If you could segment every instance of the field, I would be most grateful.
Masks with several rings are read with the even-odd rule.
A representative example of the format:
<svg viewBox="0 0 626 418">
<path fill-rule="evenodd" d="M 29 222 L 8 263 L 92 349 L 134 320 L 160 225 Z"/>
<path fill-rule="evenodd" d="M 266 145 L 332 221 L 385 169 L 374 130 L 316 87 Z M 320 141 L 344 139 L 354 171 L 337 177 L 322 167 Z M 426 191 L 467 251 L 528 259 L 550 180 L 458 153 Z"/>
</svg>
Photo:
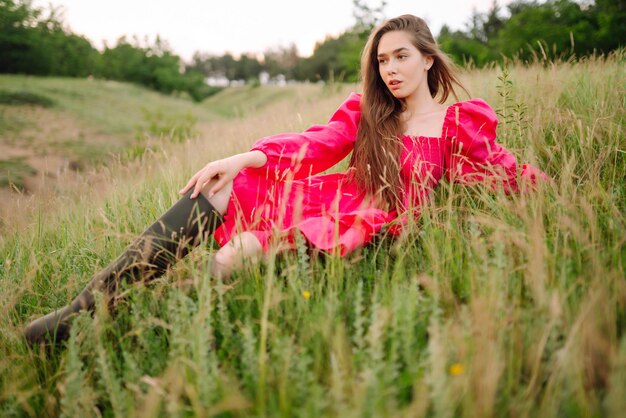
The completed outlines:
<svg viewBox="0 0 626 418">
<path fill-rule="evenodd" d="M 522 161 L 533 163 L 547 173 L 552 181 L 526 193 L 510 195 L 484 187 L 442 183 L 420 217 L 399 240 L 384 237 L 345 258 L 308 252 L 303 242 L 294 253 L 272 254 L 258 264 L 249 264 L 226 284 L 208 275 L 214 243 L 204 245 L 153 284 L 130 287 L 114 314 L 99 304 L 95 315 L 79 315 L 67 346 L 29 351 L 20 332 L 27 321 L 69 302 L 85 284 L 176 199 L 176 190 L 205 162 L 245 150 L 259 137 L 324 122 L 354 86 L 292 86 L 283 92 L 268 88 L 226 91 L 200 105 L 156 95 L 132 86 L 85 80 L 33 79 L 27 83 L 32 94 L 53 100 L 52 108 L 84 126 L 84 144 L 101 135 L 118 146 L 101 161 L 86 161 L 82 170 L 56 178 L 50 190 L 10 201 L 4 214 L 0 244 L 0 416 L 401 417 L 620 417 L 626 409 L 626 157 L 624 52 L 608 58 L 467 71 L 462 77 L 473 96 L 485 98 L 501 114 L 498 139 Z M 170 117 L 188 130 L 150 129 L 150 122 Z M 32 121 L 5 103 L 1 120 L 23 118 L 26 130 Z M 145 124 L 142 133 L 160 140 L 134 143 L 136 124 Z M 0 90 L 16 86 L 15 80 L 0 79 Z M 47 108 L 40 104 L 27 108 L 38 113 Z M 33 133 L 32 141 L 47 141 Z M 71 90 L 82 102 L 68 97 Z"/>
<path fill-rule="evenodd" d="M 32 217 L 33 206 L 65 193 L 75 191 L 78 183 L 89 182 L 91 187 L 100 187 L 101 171 L 115 160 L 127 162 L 161 147 L 163 142 L 181 142 L 210 132 L 213 121 L 228 118 L 239 118 L 268 104 L 296 95 L 295 88 L 235 88 L 226 90 L 198 105 L 183 97 L 164 96 L 137 86 L 110 81 L 85 79 L 44 78 L 0 75 L 0 229 L 24 225 L 26 220 Z M 306 94 L 307 88 L 301 89 L 298 94 Z M 38 197 L 33 203 L 33 193 Z"/>
</svg>

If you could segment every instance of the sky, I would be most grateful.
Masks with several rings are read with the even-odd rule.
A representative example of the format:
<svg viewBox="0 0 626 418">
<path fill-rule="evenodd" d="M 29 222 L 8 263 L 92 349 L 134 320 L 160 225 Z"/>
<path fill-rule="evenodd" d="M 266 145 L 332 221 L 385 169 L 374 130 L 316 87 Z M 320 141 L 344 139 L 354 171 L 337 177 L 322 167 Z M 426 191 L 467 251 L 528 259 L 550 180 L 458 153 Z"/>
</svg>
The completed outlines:
<svg viewBox="0 0 626 418">
<path fill-rule="evenodd" d="M 189 62 L 195 51 L 219 55 L 229 52 L 237 57 L 242 53 L 261 53 L 269 48 L 286 47 L 293 43 L 297 46 L 300 56 L 311 56 L 316 42 L 321 41 L 328 35 L 338 35 L 354 24 L 352 0 L 139 0 L 37 0 L 32 3 L 40 7 L 60 7 L 64 22 L 72 31 L 89 39 L 95 47 L 102 49 L 105 43 L 114 47 L 118 38 L 125 35 L 130 39 L 135 35 L 141 40 L 148 39 L 151 44 L 158 35 L 167 42 L 173 51 Z M 435 36 L 444 24 L 454 29 L 463 29 L 474 9 L 482 13 L 488 10 L 493 0 L 388 0 L 385 12 L 386 18 L 408 13 L 423 17 L 428 23 Z M 512 0 L 496 0 L 501 7 L 507 5 Z M 371 0 L 367 4 L 376 5 L 381 1 Z"/>
</svg>

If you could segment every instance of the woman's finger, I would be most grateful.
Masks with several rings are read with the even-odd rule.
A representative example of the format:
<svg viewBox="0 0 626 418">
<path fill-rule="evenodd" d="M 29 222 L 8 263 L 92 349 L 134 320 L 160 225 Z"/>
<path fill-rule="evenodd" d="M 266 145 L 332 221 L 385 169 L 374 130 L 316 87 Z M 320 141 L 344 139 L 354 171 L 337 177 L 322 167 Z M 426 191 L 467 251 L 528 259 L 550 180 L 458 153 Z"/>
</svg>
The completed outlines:
<svg viewBox="0 0 626 418">
<path fill-rule="evenodd" d="M 226 176 L 221 175 L 212 187 L 209 193 L 209 197 L 213 197 L 212 196 L 223 188 L 227 182 L 226 177 Z"/>
<path fill-rule="evenodd" d="M 190 189 L 195 182 L 195 178 L 193 178 L 189 180 L 189 181 L 183 188 L 179 190 L 179 194 L 183 195 L 184 194 Z"/>
<path fill-rule="evenodd" d="M 204 186 L 205 184 L 208 180 L 204 174 L 197 179 L 195 184 L 194 186 L 194 190 L 191 195 L 190 197 L 192 198 L 196 198 L 199 194 L 201 190 Z"/>
<path fill-rule="evenodd" d="M 193 191 L 190 197 L 195 199 L 199 194 L 201 190 L 206 184 L 208 182 L 215 177 L 220 177 L 221 173 L 214 163 L 208 163 L 204 168 L 197 172 L 183 189 L 178 193 L 184 194 L 193 187 Z"/>
<path fill-rule="evenodd" d="M 196 198 L 200 192 L 211 179 L 217 175 L 213 169 L 210 167 L 203 170 L 202 173 L 197 180 L 195 184 L 194 191 L 191 196 L 192 198 Z"/>
<path fill-rule="evenodd" d="M 195 184 L 200 173 L 200 171 L 193 176 L 192 177 L 188 182 L 179 192 L 179 194 L 184 194 L 189 190 L 190 190 L 193 185 Z"/>
<path fill-rule="evenodd" d="M 200 193 L 200 191 L 204 185 L 206 181 L 204 175 L 200 175 L 196 180 L 195 184 L 193 186 L 193 193 L 192 191 L 190 198 L 195 199 Z"/>
</svg>

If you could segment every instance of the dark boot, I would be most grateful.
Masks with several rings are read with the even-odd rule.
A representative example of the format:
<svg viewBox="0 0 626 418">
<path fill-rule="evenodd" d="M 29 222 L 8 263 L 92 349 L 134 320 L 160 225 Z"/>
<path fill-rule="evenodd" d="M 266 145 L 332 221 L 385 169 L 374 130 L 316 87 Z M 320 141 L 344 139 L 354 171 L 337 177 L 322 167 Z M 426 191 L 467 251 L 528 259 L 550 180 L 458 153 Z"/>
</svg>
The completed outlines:
<svg viewBox="0 0 626 418">
<path fill-rule="evenodd" d="M 162 275 L 173 264 L 211 234 L 223 221 L 222 217 L 201 193 L 196 199 L 189 199 L 191 192 L 189 192 L 152 225 L 112 263 L 97 274 L 82 292 L 68 305 L 33 321 L 25 328 L 25 336 L 30 345 L 47 341 L 58 342 L 68 339 L 71 320 L 74 315 L 83 309 L 93 311 L 95 303 L 94 291 L 102 292 L 110 305 L 123 281 L 129 283 L 154 279 Z"/>
</svg>

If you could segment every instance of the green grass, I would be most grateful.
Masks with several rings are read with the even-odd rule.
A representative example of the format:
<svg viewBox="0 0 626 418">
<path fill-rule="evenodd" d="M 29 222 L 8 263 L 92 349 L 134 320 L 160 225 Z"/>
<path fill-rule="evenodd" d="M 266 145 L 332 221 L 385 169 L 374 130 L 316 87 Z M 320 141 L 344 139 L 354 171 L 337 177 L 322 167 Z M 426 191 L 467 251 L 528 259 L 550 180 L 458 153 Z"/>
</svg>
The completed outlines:
<svg viewBox="0 0 626 418">
<path fill-rule="evenodd" d="M 245 115 L 258 110 L 272 103 L 289 97 L 293 97 L 296 93 L 296 89 L 287 87 L 288 88 L 274 87 L 270 86 L 264 87 L 245 86 L 243 87 L 231 88 L 223 90 L 217 94 L 210 97 L 203 102 L 203 107 L 208 108 L 222 116 L 229 117 L 244 117 Z"/>
<path fill-rule="evenodd" d="M 0 75 L 0 143 L 29 149 L 36 155 L 54 154 L 72 162 L 73 167 L 89 169 L 110 163 L 118 158 L 126 161 L 142 157 L 146 152 L 154 151 L 163 142 L 181 142 L 203 135 L 203 127 L 225 118 L 243 117 L 246 112 L 253 112 L 294 96 L 296 91 L 293 87 L 260 87 L 252 89 L 247 87 L 229 89 L 200 104 L 195 103 L 185 97 L 166 96 L 132 84 L 101 80 L 22 76 L 14 75 Z M 18 165 L 5 166 L 5 177 L 15 178 L 18 184 L 22 184 L 25 173 Z M 48 130 L 47 124 L 56 122 L 57 128 Z M 0 187 L 8 185 L 5 180 Z M 44 107 L 45 112 L 36 110 Z"/>
<path fill-rule="evenodd" d="M 129 289 L 114 318 L 101 305 L 94 317 L 80 316 L 67 345 L 48 352 L 27 350 L 20 333 L 28 319 L 69 302 L 96 271 L 120 253 L 128 242 L 175 200 L 174 192 L 202 162 L 221 153 L 243 151 L 250 145 L 240 137 L 258 135 L 260 123 L 265 131 L 290 130 L 329 115 L 346 92 L 249 111 L 233 124 L 212 124 L 217 140 L 169 144 L 141 161 L 110 168 L 110 189 L 90 191 L 55 213 L 43 207 L 29 229 L 4 238 L 0 255 L 0 416 L 57 416 L 380 417 L 619 417 L 626 408 L 626 206 L 625 97 L 615 86 L 626 85 L 623 53 L 606 60 L 596 59 L 547 66 L 511 67 L 506 84 L 499 69 L 472 72 L 463 76 L 474 95 L 486 98 L 504 117 L 498 129 L 499 141 L 515 152 L 520 161 L 535 163 L 550 175 L 551 182 L 533 191 L 509 196 L 485 187 L 442 183 L 418 220 L 399 240 L 383 239 L 345 258 L 307 252 L 301 242 L 296 252 L 270 257 L 258 264 L 249 264 L 226 285 L 207 274 L 213 248 L 208 242 L 156 283 Z"/>
<path fill-rule="evenodd" d="M 23 160 L 25 158 L 17 157 L 0 160 L 0 187 L 11 187 L 20 190 L 24 188 L 24 178 L 27 176 L 36 174 L 36 170 Z"/>
<path fill-rule="evenodd" d="M 46 96 L 28 91 L 12 91 L 0 90 L 0 104 L 17 105 L 32 105 L 46 107 L 50 107 L 54 106 L 54 101 Z"/>
<path fill-rule="evenodd" d="M 96 129 L 99 133 L 115 135 L 132 133 L 143 115 L 142 109 L 160 109 L 168 113 L 179 113 L 190 112 L 195 113 L 199 120 L 209 121 L 214 118 L 209 111 L 202 110 L 190 100 L 162 95 L 139 86 L 112 81 L 99 80 L 5 75 L 1 75 L 0 80 L 0 89 L 7 91 L 21 92 L 48 97 L 57 104 L 57 108 L 69 112 L 79 120 Z"/>
<path fill-rule="evenodd" d="M 30 121 L 26 120 L 23 118 L 6 115 L 5 110 L 0 107 L 0 134 L 10 134 L 18 132 L 22 130 L 30 124 Z"/>
<path fill-rule="evenodd" d="M 222 117 L 242 116 L 247 112 L 257 110 L 295 94 L 297 89 L 291 86 L 283 88 L 269 86 L 257 88 L 245 87 L 226 89 L 198 104 L 185 97 L 177 97 L 159 94 L 140 86 L 113 81 L 90 79 L 79 79 L 9 75 L 0 75 L 0 103 L 10 103 L 1 97 L 30 97 L 55 103 L 58 108 L 68 111 L 80 120 L 106 134 L 124 134 L 133 133 L 146 112 L 161 112 L 167 115 L 191 114 L 199 123 L 207 123 Z"/>
</svg>

